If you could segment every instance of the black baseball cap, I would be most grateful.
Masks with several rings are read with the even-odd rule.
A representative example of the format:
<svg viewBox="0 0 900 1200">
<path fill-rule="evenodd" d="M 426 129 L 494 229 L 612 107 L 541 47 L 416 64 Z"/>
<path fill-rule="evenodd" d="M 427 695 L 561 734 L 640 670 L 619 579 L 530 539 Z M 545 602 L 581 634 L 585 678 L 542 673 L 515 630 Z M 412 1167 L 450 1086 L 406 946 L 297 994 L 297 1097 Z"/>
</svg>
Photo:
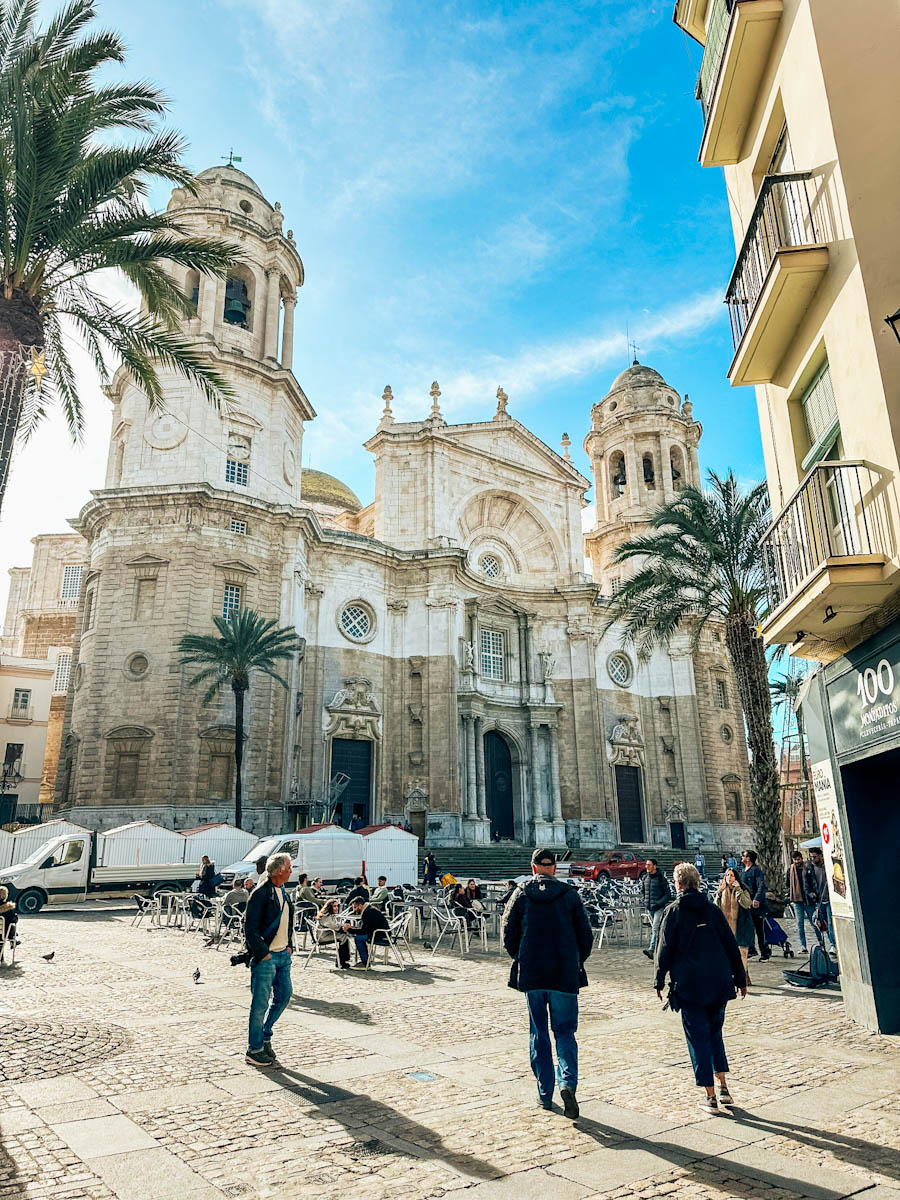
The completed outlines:
<svg viewBox="0 0 900 1200">
<path fill-rule="evenodd" d="M 532 865 L 544 866 L 555 865 L 556 861 L 556 855 L 552 850 L 544 848 L 536 848 L 531 857 L 531 861 Z"/>
</svg>

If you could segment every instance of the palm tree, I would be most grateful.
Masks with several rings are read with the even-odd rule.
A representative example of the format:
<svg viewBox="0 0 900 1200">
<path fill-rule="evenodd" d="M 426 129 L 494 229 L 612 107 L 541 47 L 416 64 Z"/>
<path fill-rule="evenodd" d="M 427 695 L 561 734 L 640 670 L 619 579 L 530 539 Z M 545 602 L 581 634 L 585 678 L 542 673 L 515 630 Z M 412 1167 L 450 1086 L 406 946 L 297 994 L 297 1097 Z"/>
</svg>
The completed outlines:
<svg viewBox="0 0 900 1200">
<path fill-rule="evenodd" d="M 221 277 L 235 260 L 235 248 L 215 239 L 190 237 L 172 215 L 151 212 L 145 200 L 154 180 L 166 180 L 195 192 L 193 176 L 180 160 L 185 145 L 179 134 L 154 127 L 167 106 L 164 96 L 148 83 L 99 84 L 94 77 L 99 68 L 124 59 L 124 47 L 114 32 L 85 30 L 95 15 L 95 0 L 70 0 L 41 33 L 36 27 L 37 0 L 0 0 L 0 505 L 4 494 L 16 436 L 28 437 L 52 399 L 60 405 L 74 440 L 82 435 L 83 414 L 66 340 L 73 331 L 84 344 L 103 383 L 110 377 L 104 354 L 110 350 L 146 394 L 152 408 L 163 401 L 155 364 L 173 368 L 198 385 L 213 403 L 230 393 L 222 378 L 176 330 L 177 320 L 193 309 L 166 270 L 174 265 Z M 118 271 L 138 290 L 142 304 L 139 312 L 104 295 L 101 271 Z M 121 131 L 134 129 L 144 136 L 128 144 Z"/>
<path fill-rule="evenodd" d="M 769 521 L 769 497 L 764 482 L 744 492 L 730 470 L 724 478 L 710 471 L 708 489 L 688 487 L 652 515 L 649 531 L 620 545 L 615 561 L 635 563 L 635 573 L 623 583 L 608 607 L 606 629 L 621 621 L 627 641 L 633 643 L 640 659 L 647 660 L 655 646 L 666 646 L 679 631 L 689 629 L 695 646 L 708 622 L 722 622 L 745 718 L 747 738 L 751 754 L 750 779 L 757 848 L 774 900 L 780 895 L 782 871 L 782 828 L 778 769 L 772 729 L 768 669 L 764 646 L 756 628 L 767 604 L 759 540 Z"/>
<path fill-rule="evenodd" d="M 803 672 L 792 668 L 786 673 L 770 679 L 770 691 L 773 707 L 777 708 L 783 705 L 789 705 L 797 730 L 800 745 L 801 773 L 804 780 L 809 783 L 809 774 L 807 758 L 805 724 L 802 709 L 795 707 L 801 688 L 806 676 Z"/>
<path fill-rule="evenodd" d="M 274 620 L 266 620 L 249 608 L 230 611 L 227 619 L 215 617 L 214 622 L 220 636 L 191 634 L 183 635 L 178 644 L 182 664 L 193 664 L 202 668 L 189 682 L 190 686 L 209 683 L 202 702 L 207 705 L 226 683 L 230 684 L 235 700 L 235 825 L 240 828 L 242 817 L 242 790 L 241 771 L 243 755 L 245 694 L 249 691 L 252 672 L 257 671 L 276 680 L 287 690 L 289 684 L 274 668 L 278 660 L 290 660 L 299 647 L 296 631 L 288 627 L 277 627 Z"/>
</svg>

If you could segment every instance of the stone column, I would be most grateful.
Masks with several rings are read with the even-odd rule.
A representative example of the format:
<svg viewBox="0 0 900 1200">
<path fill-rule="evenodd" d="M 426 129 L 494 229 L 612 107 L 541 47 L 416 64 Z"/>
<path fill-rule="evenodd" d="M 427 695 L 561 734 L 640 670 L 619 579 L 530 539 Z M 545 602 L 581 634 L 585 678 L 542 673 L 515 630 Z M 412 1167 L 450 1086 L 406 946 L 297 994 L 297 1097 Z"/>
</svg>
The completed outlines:
<svg viewBox="0 0 900 1200">
<path fill-rule="evenodd" d="M 475 753 L 475 729 L 474 718 L 472 714 L 466 713 L 461 715 L 464 721 L 466 742 L 466 800 L 464 810 L 464 814 L 469 817 L 475 817 L 477 813 L 476 760 Z"/>
<path fill-rule="evenodd" d="M 697 441 L 692 439 L 687 448 L 690 477 L 686 482 L 695 487 L 699 487 L 701 478 L 699 467 Z"/>
<path fill-rule="evenodd" d="M 218 290 L 219 279 L 214 276 L 202 275 L 200 281 L 200 293 L 198 311 L 201 333 L 213 335 L 216 313 L 216 301 Z"/>
<path fill-rule="evenodd" d="M 486 819 L 486 793 L 485 778 L 483 717 L 476 717 L 474 723 L 475 753 L 476 782 L 477 816 L 481 819 Z"/>
<path fill-rule="evenodd" d="M 294 318 L 296 303 L 296 296 L 286 296 L 284 301 L 285 308 L 281 360 L 282 368 L 291 369 L 292 363 L 294 332 Z"/>
<path fill-rule="evenodd" d="M 280 273 L 276 268 L 268 272 L 267 294 L 265 310 L 265 326 L 264 357 L 277 360 L 278 346 L 280 291 Z"/>
<path fill-rule="evenodd" d="M 608 459 L 604 454 L 596 458 L 593 463 L 593 471 L 595 483 L 595 524 L 605 523 L 609 521 L 609 491 L 610 485 L 608 477 Z"/>
<path fill-rule="evenodd" d="M 541 821 L 544 817 L 540 794 L 540 786 L 539 725 L 531 725 L 531 764 L 532 784 L 531 788 L 532 804 L 531 818 L 535 821 Z"/>
<path fill-rule="evenodd" d="M 555 823 L 563 821 L 561 805 L 560 780 L 558 741 L 558 732 L 556 728 L 550 727 L 551 790 L 552 819 Z"/>
</svg>

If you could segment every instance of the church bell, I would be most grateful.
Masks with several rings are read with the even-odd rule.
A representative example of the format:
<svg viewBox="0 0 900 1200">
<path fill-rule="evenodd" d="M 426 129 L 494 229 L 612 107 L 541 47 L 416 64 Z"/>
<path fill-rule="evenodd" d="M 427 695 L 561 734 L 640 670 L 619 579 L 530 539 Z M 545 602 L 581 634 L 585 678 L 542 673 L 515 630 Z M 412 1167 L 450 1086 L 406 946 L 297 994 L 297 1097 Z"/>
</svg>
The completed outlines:
<svg viewBox="0 0 900 1200">
<path fill-rule="evenodd" d="M 246 286 L 243 281 L 236 279 L 229 279 L 226 286 L 224 315 L 224 319 L 228 324 L 245 325 L 250 306 L 249 298 Z"/>
</svg>

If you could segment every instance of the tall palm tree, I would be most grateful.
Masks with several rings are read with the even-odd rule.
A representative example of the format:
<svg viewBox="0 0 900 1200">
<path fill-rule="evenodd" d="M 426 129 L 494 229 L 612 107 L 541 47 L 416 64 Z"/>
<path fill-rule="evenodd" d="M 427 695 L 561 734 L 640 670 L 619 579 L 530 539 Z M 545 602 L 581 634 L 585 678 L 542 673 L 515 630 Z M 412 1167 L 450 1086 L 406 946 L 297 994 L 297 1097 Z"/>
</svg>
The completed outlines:
<svg viewBox="0 0 900 1200">
<path fill-rule="evenodd" d="M 243 757 L 245 696 L 249 690 L 252 672 L 256 671 L 275 679 L 287 690 L 289 684 L 274 668 L 278 660 L 290 660 L 299 647 L 296 631 L 288 627 L 277 627 L 274 619 L 266 620 L 250 609 L 231 610 L 227 619 L 215 617 L 214 622 L 220 636 L 190 634 L 182 636 L 178 644 L 182 664 L 201 666 L 201 670 L 189 682 L 190 686 L 208 683 L 203 703 L 208 704 L 226 683 L 230 685 L 235 699 L 235 824 L 240 828 L 242 819 L 242 789 L 241 770 Z"/>
<path fill-rule="evenodd" d="M 85 346 L 103 383 L 109 381 L 105 350 L 122 363 L 155 407 L 163 400 L 155 363 L 178 370 L 215 402 L 228 393 L 227 385 L 190 342 L 178 335 L 176 324 L 192 307 L 165 269 L 172 264 L 220 277 L 235 260 L 235 248 L 215 239 L 190 237 L 171 214 L 151 212 L 145 200 L 152 182 L 162 179 L 194 191 L 193 175 L 180 161 L 185 145 L 179 134 L 155 127 L 167 104 L 162 94 L 147 83 L 100 84 L 94 77 L 100 67 L 124 61 L 124 47 L 114 32 L 86 30 L 95 15 L 95 0 L 70 0 L 41 32 L 36 27 L 38 0 L 0 0 L 0 505 L 4 494 L 16 436 L 27 437 L 45 413 L 48 400 L 59 402 L 74 440 L 82 435 L 83 413 L 67 343 L 72 331 Z M 103 291 L 103 270 L 118 271 L 139 291 L 141 311 L 111 300 Z M 128 144 L 121 131 L 134 130 L 143 136 Z"/>
<path fill-rule="evenodd" d="M 797 729 L 800 746 L 801 773 L 804 780 L 809 783 L 809 772 L 807 758 L 805 724 L 802 709 L 794 708 L 803 683 L 806 677 L 805 673 L 792 667 L 788 672 L 770 679 L 770 693 L 774 709 L 788 704 Z"/>
<path fill-rule="evenodd" d="M 757 848 L 774 899 L 780 895 L 782 872 L 782 828 L 778 769 L 772 729 L 768 669 L 763 643 L 756 629 L 767 604 L 759 540 L 769 521 L 769 499 L 764 482 L 744 492 L 730 470 L 723 478 L 710 471 L 708 489 L 686 488 L 652 515 L 649 531 L 620 545 L 616 561 L 637 567 L 609 604 L 606 629 L 621 621 L 626 636 L 642 659 L 648 658 L 654 647 L 668 644 L 676 632 L 690 630 L 695 645 L 708 622 L 723 622 L 727 650 L 733 666 L 746 723 L 746 733 L 751 754 L 750 780 Z"/>
</svg>

